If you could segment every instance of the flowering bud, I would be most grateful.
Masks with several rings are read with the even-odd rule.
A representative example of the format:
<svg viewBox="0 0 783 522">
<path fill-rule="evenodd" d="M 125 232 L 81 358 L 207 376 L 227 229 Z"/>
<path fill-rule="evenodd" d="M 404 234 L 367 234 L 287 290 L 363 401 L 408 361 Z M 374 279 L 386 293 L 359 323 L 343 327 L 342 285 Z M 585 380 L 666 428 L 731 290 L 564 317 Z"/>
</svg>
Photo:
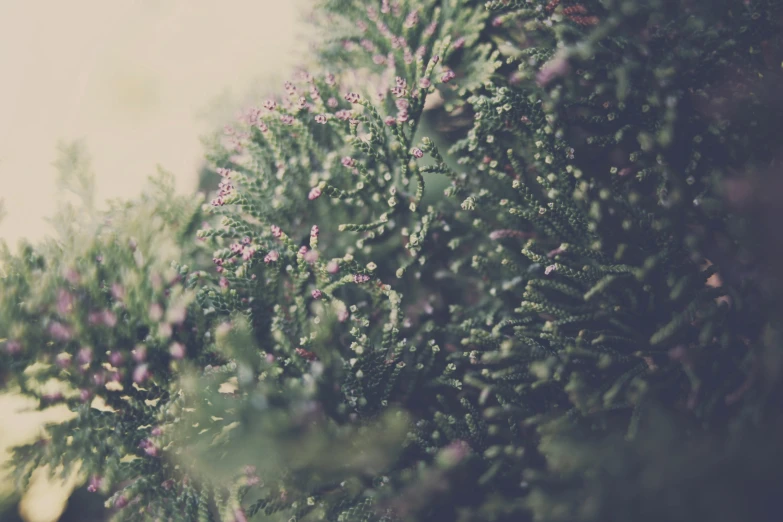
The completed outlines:
<svg viewBox="0 0 783 522">
<path fill-rule="evenodd" d="M 314 200 L 320 197 L 322 193 L 321 189 L 317 187 L 313 187 L 309 193 L 308 195 L 308 199 L 310 200 Z"/>
<path fill-rule="evenodd" d="M 110 364 L 115 367 L 119 367 L 123 362 L 123 355 L 119 352 L 114 352 L 110 353 L 109 360 Z"/>
<path fill-rule="evenodd" d="M 139 384 L 147 380 L 151 375 L 148 368 L 148 366 L 145 362 L 145 364 L 141 364 L 137 366 L 134 370 L 133 375 L 133 381 L 138 384 Z"/>
<path fill-rule="evenodd" d="M 448 70 L 441 76 L 441 80 L 443 83 L 447 83 L 456 77 L 456 75 L 452 70 Z"/>
<path fill-rule="evenodd" d="M 311 292 L 312 298 L 316 300 L 321 299 L 322 295 L 322 293 L 319 289 L 315 289 Z"/>
<path fill-rule="evenodd" d="M 186 350 L 184 344 L 177 342 L 173 342 L 169 349 L 169 352 L 172 358 L 179 360 L 184 358 Z"/>
<path fill-rule="evenodd" d="M 8 354 L 13 355 L 18 354 L 21 350 L 21 345 L 18 341 L 12 340 L 6 343 L 5 349 Z"/>
</svg>

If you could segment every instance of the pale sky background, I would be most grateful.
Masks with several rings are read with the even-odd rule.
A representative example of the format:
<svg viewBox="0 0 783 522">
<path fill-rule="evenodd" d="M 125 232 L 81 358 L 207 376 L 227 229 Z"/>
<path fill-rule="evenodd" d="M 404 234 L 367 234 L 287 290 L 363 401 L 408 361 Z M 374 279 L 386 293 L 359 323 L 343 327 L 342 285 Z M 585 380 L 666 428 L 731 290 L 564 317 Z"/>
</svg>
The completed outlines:
<svg viewBox="0 0 783 522">
<path fill-rule="evenodd" d="M 0 0 L 0 188 L 7 216 L 0 223 L 0 236 L 14 248 L 19 237 L 38 239 L 51 232 L 43 218 L 52 214 L 57 197 L 55 161 L 57 140 L 85 139 L 96 175 L 98 199 L 136 196 L 159 165 L 175 174 L 179 192 L 193 191 L 204 152 L 198 137 L 216 129 L 215 107 L 233 106 L 254 87 L 274 79 L 275 85 L 287 79 L 294 64 L 302 62 L 306 26 L 301 25 L 305 0 Z"/>
<path fill-rule="evenodd" d="M 312 0 L 0 0 L 0 199 L 4 200 L 6 216 L 0 223 L 0 237 L 15 249 L 19 237 L 37 240 L 52 232 L 44 218 L 52 215 L 57 199 L 55 160 L 58 140 L 85 139 L 96 175 L 98 199 L 137 196 L 158 164 L 175 175 L 179 193 L 194 192 L 204 152 L 199 137 L 216 129 L 241 106 L 240 102 L 251 93 L 259 93 L 271 86 L 281 89 L 295 64 L 302 63 L 306 45 L 306 26 L 302 24 L 303 8 Z M 0 466 L 5 461 L 7 448 L 35 436 L 48 413 L 20 412 L 25 403 L 19 397 L 0 395 Z M 58 519 L 75 481 L 57 487 L 40 476 L 25 496 L 19 509 L 27 522 L 51 522 Z M 8 494 L 9 481 L 0 472 L 0 496 Z"/>
</svg>

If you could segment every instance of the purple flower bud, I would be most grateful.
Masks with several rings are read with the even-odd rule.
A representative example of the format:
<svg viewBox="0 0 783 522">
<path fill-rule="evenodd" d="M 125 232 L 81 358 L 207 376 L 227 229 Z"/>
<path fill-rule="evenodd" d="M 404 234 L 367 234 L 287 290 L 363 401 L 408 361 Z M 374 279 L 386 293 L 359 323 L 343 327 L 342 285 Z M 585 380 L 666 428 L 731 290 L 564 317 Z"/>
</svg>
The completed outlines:
<svg viewBox="0 0 783 522">
<path fill-rule="evenodd" d="M 121 509 L 128 505 L 128 499 L 124 496 L 119 496 L 115 501 L 114 505 L 116 508 Z"/>
<path fill-rule="evenodd" d="M 5 350 L 9 355 L 13 355 L 18 354 L 21 350 L 22 346 L 18 341 L 13 340 L 6 342 Z"/>
<path fill-rule="evenodd" d="M 304 245 L 302 245 L 298 251 L 299 256 L 300 255 L 304 255 L 307 253 L 308 249 L 308 247 Z"/>
<path fill-rule="evenodd" d="M 73 309 L 74 298 L 69 292 L 63 289 L 58 290 L 57 306 L 58 314 L 62 317 L 67 316 Z"/>
<path fill-rule="evenodd" d="M 422 158 L 424 154 L 422 150 L 418 148 L 414 148 L 411 150 L 411 154 L 416 158 Z"/>
<path fill-rule="evenodd" d="M 277 251 L 273 250 L 274 251 L 270 251 L 266 256 L 265 255 L 264 262 L 268 264 L 272 262 L 277 261 L 279 258 L 279 254 Z"/>
<path fill-rule="evenodd" d="M 556 78 L 567 74 L 570 69 L 568 59 L 562 56 L 558 56 L 553 59 L 545 63 L 539 71 L 537 75 L 536 80 L 539 86 L 543 87 Z"/>
<path fill-rule="evenodd" d="M 392 126 L 396 125 L 397 121 L 396 120 L 393 116 L 387 116 L 384 121 L 384 123 L 388 126 Z"/>
<path fill-rule="evenodd" d="M 133 381 L 138 384 L 139 384 L 147 380 L 151 375 L 148 368 L 148 366 L 145 362 L 145 364 L 141 364 L 137 366 L 134 370 L 133 375 Z"/>
<path fill-rule="evenodd" d="M 355 160 L 352 158 L 347 156 L 342 158 L 342 165 L 346 167 L 351 168 L 355 166 L 356 164 Z"/>
<path fill-rule="evenodd" d="M 428 89 L 431 85 L 431 80 L 428 78 L 422 78 L 419 83 L 419 86 L 423 89 Z"/>
<path fill-rule="evenodd" d="M 123 362 L 123 355 L 119 352 L 114 352 L 110 353 L 109 360 L 110 364 L 114 367 L 119 367 Z"/>
<path fill-rule="evenodd" d="M 60 323 L 55 321 L 51 323 L 48 330 L 50 335 L 55 339 L 62 341 L 67 341 L 71 339 L 71 332 L 69 328 Z"/>
<path fill-rule="evenodd" d="M 272 226 L 270 228 L 274 238 L 280 238 L 282 234 L 281 228 L 275 225 L 270 225 Z"/>
<path fill-rule="evenodd" d="M 230 284 L 227 278 L 223 277 L 222 276 L 219 280 L 219 287 L 222 288 L 228 288 Z"/>
<path fill-rule="evenodd" d="M 313 299 L 317 300 L 322 298 L 322 292 L 318 289 L 314 289 L 311 294 Z"/>
</svg>

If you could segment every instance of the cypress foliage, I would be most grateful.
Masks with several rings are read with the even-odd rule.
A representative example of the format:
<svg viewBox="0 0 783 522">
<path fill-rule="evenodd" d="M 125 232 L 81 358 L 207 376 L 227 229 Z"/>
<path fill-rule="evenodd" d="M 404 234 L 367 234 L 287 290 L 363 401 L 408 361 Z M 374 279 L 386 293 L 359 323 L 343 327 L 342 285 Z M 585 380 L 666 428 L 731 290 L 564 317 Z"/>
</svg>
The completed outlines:
<svg viewBox="0 0 783 522">
<path fill-rule="evenodd" d="M 106 492 L 116 520 L 461 520 L 774 520 L 780 475 L 776 449 L 780 399 L 779 278 L 770 263 L 779 243 L 763 229 L 770 203 L 762 189 L 779 169 L 781 1 L 566 0 L 408 0 L 375 2 L 323 0 L 314 21 L 324 32 L 313 65 L 212 140 L 207 160 L 222 179 L 213 200 L 203 205 L 174 197 L 166 187 L 65 235 L 67 240 L 5 255 L 0 310 L 6 383 L 47 403 L 67 402 L 74 420 L 48 428 L 48 439 L 16 450 L 15 462 L 21 483 L 38 464 L 81 465 L 92 489 Z M 49 378 L 67 387 L 54 396 L 38 389 Z M 112 408 L 103 412 L 89 405 L 95 396 Z"/>
</svg>

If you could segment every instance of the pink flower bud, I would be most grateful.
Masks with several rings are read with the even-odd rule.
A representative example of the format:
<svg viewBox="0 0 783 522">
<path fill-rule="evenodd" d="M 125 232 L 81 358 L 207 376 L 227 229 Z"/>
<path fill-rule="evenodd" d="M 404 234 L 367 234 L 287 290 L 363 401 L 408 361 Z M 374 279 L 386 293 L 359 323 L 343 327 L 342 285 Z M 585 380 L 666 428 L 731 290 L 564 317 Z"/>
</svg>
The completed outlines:
<svg viewBox="0 0 783 522">
<path fill-rule="evenodd" d="M 132 357 L 135 362 L 143 362 L 146 358 L 147 351 L 147 347 L 143 344 L 139 344 L 131 351 Z"/>
<path fill-rule="evenodd" d="M 418 148 L 414 148 L 411 150 L 411 154 L 416 158 L 422 158 L 424 154 L 422 150 Z"/>
<path fill-rule="evenodd" d="M 89 484 L 87 488 L 88 491 L 93 493 L 99 490 L 101 486 L 103 481 L 101 477 L 97 475 L 93 475 L 90 479 Z"/>
<path fill-rule="evenodd" d="M 310 200 L 314 200 L 320 197 L 322 193 L 321 189 L 317 187 L 313 187 L 309 193 L 308 195 L 308 199 Z"/>
<path fill-rule="evenodd" d="M 179 360 L 185 358 L 186 349 L 184 345 L 178 342 L 174 342 L 169 348 L 169 352 L 172 358 Z"/>
<path fill-rule="evenodd" d="M 117 318 L 115 314 L 109 310 L 103 310 L 101 319 L 103 323 L 110 328 L 113 328 L 117 322 Z"/>
<path fill-rule="evenodd" d="M 219 287 L 222 288 L 228 288 L 230 284 L 227 278 L 223 277 L 221 277 L 219 281 Z"/>
<path fill-rule="evenodd" d="M 443 83 L 447 83 L 456 77 L 456 75 L 452 70 L 448 70 L 441 75 L 441 80 Z"/>
<path fill-rule="evenodd" d="M 319 253 L 315 250 L 308 250 L 304 255 L 304 259 L 307 263 L 312 264 L 313 264 L 317 261 L 319 257 Z"/>
<path fill-rule="evenodd" d="M 274 238 L 280 238 L 282 234 L 281 228 L 275 225 L 270 225 L 272 226 L 270 228 Z"/>
<path fill-rule="evenodd" d="M 112 295 L 116 300 L 121 301 L 125 298 L 125 292 L 124 288 L 121 284 L 114 282 L 111 287 L 111 291 Z"/>
<path fill-rule="evenodd" d="M 342 158 L 342 165 L 349 168 L 355 167 L 356 163 L 354 159 L 350 157 L 347 156 Z"/>
<path fill-rule="evenodd" d="M 76 270 L 72 268 L 69 268 L 64 271 L 64 277 L 70 284 L 74 285 L 78 284 L 80 280 L 80 276 Z"/>
<path fill-rule="evenodd" d="M 61 353 L 57 355 L 55 361 L 57 366 L 62 369 L 70 367 L 72 357 L 69 353 Z"/>
<path fill-rule="evenodd" d="M 332 260 L 327 263 L 326 268 L 327 272 L 330 274 L 334 274 L 338 273 L 339 269 L 339 265 L 336 261 Z"/>
<path fill-rule="evenodd" d="M 156 322 L 160 321 L 163 316 L 163 310 L 160 304 L 154 302 L 149 309 L 149 317 L 151 321 Z"/>
<path fill-rule="evenodd" d="M 270 251 L 266 256 L 265 255 L 264 262 L 268 264 L 272 262 L 277 261 L 279 258 L 279 254 L 278 252 L 273 250 L 274 251 Z"/>
<path fill-rule="evenodd" d="M 311 292 L 312 298 L 316 300 L 321 299 L 322 295 L 322 292 L 318 289 L 316 289 Z"/>
<path fill-rule="evenodd" d="M 388 126 L 393 126 L 397 123 L 396 119 L 392 116 L 388 116 L 384 119 L 384 123 Z"/>
<path fill-rule="evenodd" d="M 82 347 L 77 354 L 77 361 L 81 364 L 87 364 L 91 363 L 92 359 L 92 349 L 89 347 Z"/>
</svg>

